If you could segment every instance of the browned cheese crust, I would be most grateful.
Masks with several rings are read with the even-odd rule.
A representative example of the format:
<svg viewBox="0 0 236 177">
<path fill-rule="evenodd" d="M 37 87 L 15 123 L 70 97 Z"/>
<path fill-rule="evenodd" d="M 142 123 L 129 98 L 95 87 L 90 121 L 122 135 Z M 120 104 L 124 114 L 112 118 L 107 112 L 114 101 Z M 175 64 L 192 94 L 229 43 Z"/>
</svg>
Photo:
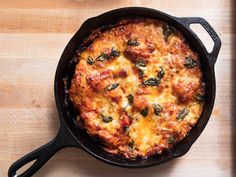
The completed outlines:
<svg viewBox="0 0 236 177">
<path fill-rule="evenodd" d="M 152 155 L 159 154 L 168 149 L 185 137 L 191 129 L 197 122 L 201 114 L 204 103 L 204 84 L 198 55 L 190 47 L 183 36 L 178 30 L 159 20 L 138 18 L 122 20 L 117 24 L 102 32 L 98 30 L 91 35 L 86 41 L 93 40 L 92 44 L 81 52 L 77 57 L 78 62 L 69 92 L 69 96 L 75 107 L 81 112 L 78 121 L 83 121 L 84 127 L 90 136 L 101 139 L 105 150 L 111 153 L 127 158 L 131 159 L 139 157 L 146 158 Z"/>
</svg>

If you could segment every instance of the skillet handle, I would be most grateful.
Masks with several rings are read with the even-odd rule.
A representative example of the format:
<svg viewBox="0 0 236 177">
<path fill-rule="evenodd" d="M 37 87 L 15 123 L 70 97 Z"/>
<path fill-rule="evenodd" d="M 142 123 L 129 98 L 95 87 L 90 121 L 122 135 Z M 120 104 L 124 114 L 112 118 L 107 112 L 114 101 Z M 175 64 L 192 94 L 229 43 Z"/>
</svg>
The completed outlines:
<svg viewBox="0 0 236 177">
<path fill-rule="evenodd" d="M 61 125 L 59 132 L 55 138 L 48 143 L 28 154 L 23 157 L 12 164 L 8 171 L 8 176 L 11 177 L 29 177 L 36 173 L 56 152 L 65 147 L 76 147 L 80 146 L 78 144 L 70 134 L 68 130 L 66 129 L 64 125 Z M 34 160 L 36 160 L 35 161 L 32 166 L 25 170 L 22 174 L 18 175 L 16 174 L 17 170 L 18 170 L 25 165 Z"/>
<path fill-rule="evenodd" d="M 214 43 L 214 46 L 212 52 L 208 53 L 206 49 L 206 51 L 211 59 L 213 64 L 214 65 L 217 59 L 221 46 L 221 41 L 219 37 L 215 31 L 212 27 L 204 18 L 198 17 L 180 17 L 182 18 L 178 18 L 177 20 L 186 27 L 190 29 L 191 30 L 189 26 L 192 24 L 196 23 L 201 25 L 206 31 L 212 39 Z"/>
</svg>

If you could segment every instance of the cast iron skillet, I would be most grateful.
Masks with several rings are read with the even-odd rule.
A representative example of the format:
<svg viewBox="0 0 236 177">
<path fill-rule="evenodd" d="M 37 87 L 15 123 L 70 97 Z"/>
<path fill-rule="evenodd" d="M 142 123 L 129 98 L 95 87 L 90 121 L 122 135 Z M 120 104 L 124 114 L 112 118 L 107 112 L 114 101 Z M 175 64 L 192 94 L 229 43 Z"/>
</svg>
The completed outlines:
<svg viewBox="0 0 236 177">
<path fill-rule="evenodd" d="M 65 147 L 79 147 L 98 159 L 109 164 L 122 167 L 133 168 L 149 167 L 150 166 L 157 165 L 183 155 L 187 152 L 199 136 L 205 127 L 208 121 L 212 111 L 215 98 L 215 91 L 216 87 L 215 82 L 214 67 L 221 45 L 221 40 L 213 29 L 205 19 L 196 17 L 185 17 L 177 18 L 153 9 L 138 7 L 129 7 L 110 11 L 96 17 L 86 20 L 82 25 L 77 33 L 75 34 L 66 47 L 60 59 L 55 76 L 54 90 L 57 108 L 58 109 L 61 126 L 58 135 L 53 140 L 23 157 L 14 163 L 9 169 L 8 175 L 11 177 L 16 176 L 16 171 L 26 164 L 34 160 L 35 160 L 34 164 L 24 172 L 17 176 L 22 177 L 32 176 L 36 172 L 59 150 Z M 116 23 L 119 19 L 132 16 L 137 17 L 146 17 L 163 20 L 172 25 L 181 31 L 191 46 L 200 56 L 203 73 L 206 84 L 206 92 L 205 103 L 202 115 L 195 127 L 190 131 L 189 135 L 176 145 L 170 150 L 158 155 L 145 159 L 129 160 L 125 160 L 114 155 L 110 154 L 105 151 L 83 130 L 76 124 L 75 117 L 76 115 L 70 102 L 67 101 L 68 97 L 65 90 L 69 85 L 75 69 L 75 63 L 71 60 L 75 54 L 78 47 L 87 36 L 95 29 Z M 189 27 L 189 25 L 194 23 L 201 24 L 206 31 L 210 36 L 214 42 L 214 46 L 212 52 L 209 54 L 203 44 L 193 31 Z"/>
</svg>

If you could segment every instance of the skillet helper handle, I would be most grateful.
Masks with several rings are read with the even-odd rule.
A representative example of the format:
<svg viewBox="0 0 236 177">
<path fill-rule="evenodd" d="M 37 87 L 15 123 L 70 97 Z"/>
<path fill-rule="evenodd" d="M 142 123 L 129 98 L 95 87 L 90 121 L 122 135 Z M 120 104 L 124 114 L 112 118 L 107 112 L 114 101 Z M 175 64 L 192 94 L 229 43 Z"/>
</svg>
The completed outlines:
<svg viewBox="0 0 236 177">
<path fill-rule="evenodd" d="M 8 174 L 9 177 L 29 177 L 36 173 L 56 152 L 65 147 L 73 147 L 77 146 L 78 148 L 78 145 L 73 138 L 66 129 L 61 127 L 58 134 L 57 135 L 53 140 L 39 148 L 21 158 L 14 163 L 13 163 L 9 169 Z M 33 161 L 35 160 L 35 161 L 32 166 L 31 166 L 27 169 L 21 174 L 17 175 L 16 172 L 25 165 L 30 162 Z"/>
<path fill-rule="evenodd" d="M 211 61 L 213 64 L 214 65 L 217 59 L 221 46 L 221 41 L 218 35 L 212 27 L 204 18 L 198 17 L 181 17 L 183 18 L 178 18 L 179 22 L 188 28 L 189 28 L 190 24 L 200 24 L 206 31 L 212 39 L 214 43 L 213 49 L 210 53 L 206 51 L 211 59 Z"/>
</svg>

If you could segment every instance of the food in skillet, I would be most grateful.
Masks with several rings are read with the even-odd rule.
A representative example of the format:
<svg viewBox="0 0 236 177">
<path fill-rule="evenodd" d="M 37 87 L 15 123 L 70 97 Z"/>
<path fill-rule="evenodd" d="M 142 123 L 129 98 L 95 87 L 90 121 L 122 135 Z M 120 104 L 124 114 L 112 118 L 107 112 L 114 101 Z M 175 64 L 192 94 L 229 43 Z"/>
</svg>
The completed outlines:
<svg viewBox="0 0 236 177">
<path fill-rule="evenodd" d="M 91 34 L 85 42 L 92 41 L 91 44 L 76 56 L 78 62 L 69 92 L 69 96 L 75 108 L 79 110 L 80 114 L 77 121 L 82 121 L 85 128 L 88 134 L 99 139 L 104 146 L 105 151 L 130 159 L 139 157 L 144 158 L 157 154 L 161 154 L 163 151 L 168 149 L 185 137 L 191 129 L 197 122 L 201 114 L 204 103 L 204 83 L 199 61 L 199 57 L 190 47 L 181 33 L 171 26 L 161 21 L 151 19 L 137 18 L 135 19 L 126 19 L 105 30 L 98 30 Z"/>
</svg>

